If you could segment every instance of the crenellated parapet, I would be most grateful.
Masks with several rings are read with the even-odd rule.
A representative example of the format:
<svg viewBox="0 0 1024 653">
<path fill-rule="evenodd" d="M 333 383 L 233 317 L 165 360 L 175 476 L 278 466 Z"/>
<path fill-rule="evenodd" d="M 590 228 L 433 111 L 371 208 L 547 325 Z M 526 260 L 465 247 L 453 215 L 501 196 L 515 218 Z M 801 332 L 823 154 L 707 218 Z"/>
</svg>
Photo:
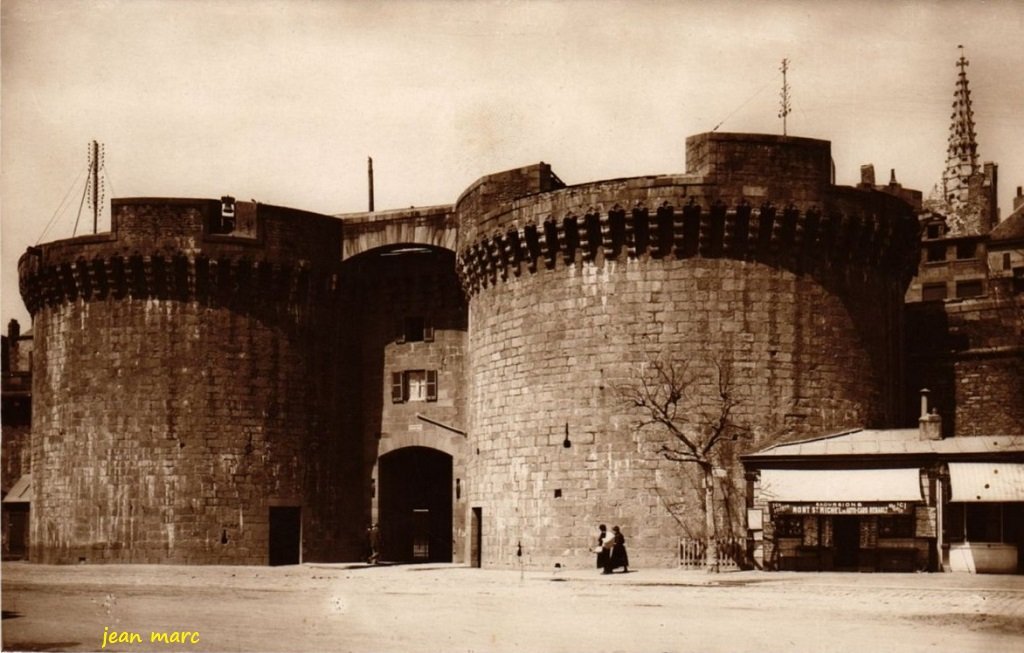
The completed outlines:
<svg viewBox="0 0 1024 653">
<path fill-rule="evenodd" d="M 28 310 L 34 314 L 42 308 L 79 300 L 88 302 L 109 299 L 166 299 L 264 311 L 283 311 L 312 302 L 337 286 L 337 268 L 340 261 L 341 222 L 325 216 L 266 205 L 230 201 L 132 198 L 112 200 L 112 232 L 54 242 L 29 249 L 19 262 L 21 292 Z"/>
<path fill-rule="evenodd" d="M 745 197 L 728 203 L 703 184 L 668 186 L 656 177 L 639 199 L 637 180 L 616 183 L 612 190 L 626 189 L 633 192 L 595 194 L 578 187 L 550 194 L 557 197 L 521 199 L 501 215 L 508 228 L 471 243 L 465 243 L 458 256 L 459 273 L 469 295 L 512 276 L 586 263 L 601 265 L 608 261 L 647 258 L 661 259 L 722 258 L 758 262 L 804 274 L 850 278 L 877 276 L 909 278 L 915 259 L 917 225 L 909 208 L 873 193 L 854 191 L 837 194 L 822 203 L 753 203 Z M 583 204 L 572 201 L 581 196 L 594 202 Z"/>
</svg>

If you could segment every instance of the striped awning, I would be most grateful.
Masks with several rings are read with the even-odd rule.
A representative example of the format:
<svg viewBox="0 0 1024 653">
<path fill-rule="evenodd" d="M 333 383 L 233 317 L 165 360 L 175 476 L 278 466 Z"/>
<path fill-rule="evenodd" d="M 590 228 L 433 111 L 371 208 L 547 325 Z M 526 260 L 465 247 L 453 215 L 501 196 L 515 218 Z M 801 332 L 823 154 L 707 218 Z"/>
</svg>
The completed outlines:
<svg viewBox="0 0 1024 653">
<path fill-rule="evenodd" d="M 2 500 L 3 504 L 20 503 L 30 503 L 32 499 L 31 480 L 31 473 L 21 476 L 12 488 Z"/>
<path fill-rule="evenodd" d="M 847 502 L 922 501 L 920 481 L 920 472 L 918 468 L 897 468 L 893 469 L 761 469 L 760 480 L 761 494 L 770 502 L 815 502 L 838 501 Z"/>
<path fill-rule="evenodd" d="M 951 502 L 1024 502 L 1024 463 L 949 463 L 950 479 L 952 494 Z"/>
</svg>

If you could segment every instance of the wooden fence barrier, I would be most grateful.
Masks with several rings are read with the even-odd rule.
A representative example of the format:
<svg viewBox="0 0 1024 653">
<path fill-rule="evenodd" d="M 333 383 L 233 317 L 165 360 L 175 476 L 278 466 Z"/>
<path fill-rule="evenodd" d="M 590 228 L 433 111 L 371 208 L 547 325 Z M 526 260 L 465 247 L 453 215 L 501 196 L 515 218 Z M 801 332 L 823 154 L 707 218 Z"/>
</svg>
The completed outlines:
<svg viewBox="0 0 1024 653">
<path fill-rule="evenodd" d="M 746 560 L 746 541 L 738 537 L 718 538 L 715 542 L 717 546 L 717 556 L 720 569 L 730 570 L 744 568 Z M 679 544 L 680 566 L 686 568 L 704 568 L 706 564 L 706 549 L 704 540 L 681 538 Z"/>
</svg>

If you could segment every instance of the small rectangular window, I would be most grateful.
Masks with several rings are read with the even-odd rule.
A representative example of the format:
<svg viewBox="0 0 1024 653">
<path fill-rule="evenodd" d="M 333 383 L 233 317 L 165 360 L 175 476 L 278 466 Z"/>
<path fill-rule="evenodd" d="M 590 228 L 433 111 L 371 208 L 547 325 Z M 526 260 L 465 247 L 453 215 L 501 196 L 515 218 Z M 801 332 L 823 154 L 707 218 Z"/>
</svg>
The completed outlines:
<svg viewBox="0 0 1024 653">
<path fill-rule="evenodd" d="M 1011 257 L 1010 253 L 1004 253 L 1002 257 L 1002 270 L 1011 270 Z"/>
<path fill-rule="evenodd" d="M 438 374 L 436 370 L 409 370 L 402 372 L 392 372 L 391 393 L 393 403 L 433 401 L 437 401 L 438 391 Z"/>
<path fill-rule="evenodd" d="M 976 257 L 976 243 L 972 242 L 962 242 L 957 244 L 956 249 L 956 256 L 958 260 L 972 259 Z"/>
<path fill-rule="evenodd" d="M 959 298 L 973 297 L 982 295 L 984 291 L 982 280 L 979 279 L 973 280 L 958 281 L 956 284 L 956 297 Z"/>
<path fill-rule="evenodd" d="M 927 238 L 932 239 L 938 238 L 940 236 L 939 225 L 937 224 L 932 224 L 927 226 Z"/>
<path fill-rule="evenodd" d="M 946 246 L 943 244 L 936 244 L 934 245 L 929 245 L 926 250 L 926 262 L 940 262 L 946 260 Z"/>
<path fill-rule="evenodd" d="M 432 342 L 434 339 L 434 329 L 423 316 L 410 316 L 401 320 L 396 329 L 397 335 L 396 342 L 400 344 L 407 342 Z"/>
<path fill-rule="evenodd" d="M 414 402 L 421 401 L 425 401 L 427 396 L 427 381 L 425 371 L 421 370 L 409 371 L 405 372 L 407 391 L 407 401 Z"/>
<path fill-rule="evenodd" d="M 922 301 L 938 301 L 946 299 L 947 295 L 947 287 L 945 283 L 930 283 L 922 285 Z"/>
</svg>

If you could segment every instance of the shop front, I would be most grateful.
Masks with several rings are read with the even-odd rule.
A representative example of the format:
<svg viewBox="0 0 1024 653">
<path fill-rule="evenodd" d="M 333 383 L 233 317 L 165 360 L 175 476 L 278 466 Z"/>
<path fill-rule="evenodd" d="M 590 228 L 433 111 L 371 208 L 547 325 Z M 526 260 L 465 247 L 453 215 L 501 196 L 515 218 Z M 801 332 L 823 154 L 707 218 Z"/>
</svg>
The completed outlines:
<svg viewBox="0 0 1024 653">
<path fill-rule="evenodd" d="M 950 570 L 977 573 L 1013 573 L 1024 568 L 1024 464 L 1016 463 L 983 462 L 979 463 L 949 463 L 948 468 L 951 491 L 944 518 L 946 538 L 949 544 L 947 559 Z"/>
<path fill-rule="evenodd" d="M 773 446 L 741 457 L 747 480 L 748 546 L 755 564 L 765 569 L 811 571 L 945 571 L 979 573 L 1021 573 L 1024 569 L 1024 437 L 1005 435 L 941 438 L 933 426 L 938 418 L 923 414 L 920 429 L 856 430 Z"/>
<path fill-rule="evenodd" d="M 922 493 L 922 474 L 920 468 L 891 468 L 887 469 L 762 469 L 757 480 L 759 503 L 769 512 L 760 538 L 762 554 L 768 554 L 764 562 L 768 568 L 799 571 L 912 571 L 929 568 L 933 561 L 935 534 L 935 510 L 928 505 Z M 929 487 L 926 474 L 923 487 Z"/>
</svg>

